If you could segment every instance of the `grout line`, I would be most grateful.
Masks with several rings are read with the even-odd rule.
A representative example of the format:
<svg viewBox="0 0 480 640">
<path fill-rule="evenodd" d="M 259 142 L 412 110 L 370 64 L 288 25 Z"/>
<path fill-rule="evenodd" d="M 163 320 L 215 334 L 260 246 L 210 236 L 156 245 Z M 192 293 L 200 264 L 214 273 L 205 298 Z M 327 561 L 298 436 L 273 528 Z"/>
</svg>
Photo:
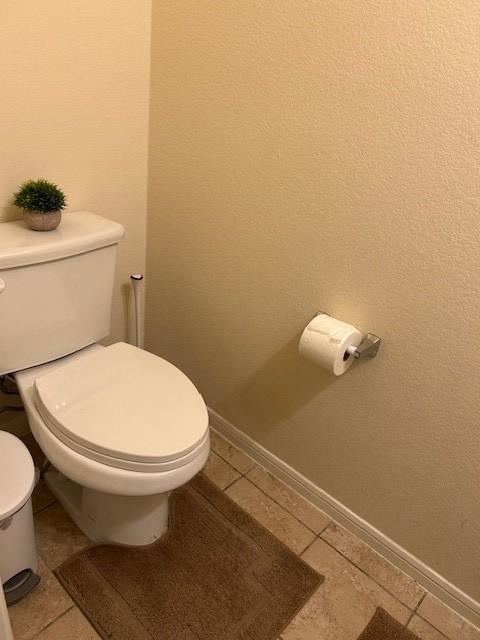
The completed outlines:
<svg viewBox="0 0 480 640">
<path fill-rule="evenodd" d="M 295 519 L 309 531 L 313 534 L 313 538 L 302 551 L 297 552 L 290 548 L 299 558 L 317 539 L 317 534 L 308 527 L 291 513 L 288 510 L 266 493 L 251 480 L 246 475 L 242 475 L 233 481 L 222 490 L 224 492 L 238 482 L 243 478 L 244 479 L 264 494 L 268 498 L 273 502 L 282 508 L 282 510 Z M 258 519 L 237 503 L 237 505 L 241 508 L 253 518 L 268 530 L 276 539 L 281 541 L 279 537 L 259 521 Z M 287 544 L 284 541 L 283 544 Z"/>
<path fill-rule="evenodd" d="M 320 535 L 294 514 L 284 505 L 277 501 L 274 497 L 269 494 L 246 475 L 245 478 L 271 500 L 279 506 L 296 520 L 307 529 L 316 536 Z M 332 520 L 330 519 L 326 526 L 322 529 L 321 534 L 328 527 Z M 327 514 L 324 515 L 329 518 Z M 314 505 L 312 506 L 316 509 Z M 303 497 L 299 496 L 301 498 Z"/>
<path fill-rule="evenodd" d="M 257 466 L 259 466 L 255 462 L 252 468 L 245 472 L 243 472 L 235 466 L 232 462 L 223 456 L 217 450 L 212 447 L 211 450 L 212 451 L 220 458 L 230 466 L 238 473 L 243 477 Z M 234 447 L 236 445 L 229 445 Z"/>
<path fill-rule="evenodd" d="M 244 472 L 239 469 L 228 460 L 222 456 L 222 454 L 212 447 L 211 446 L 210 452 L 213 453 L 230 467 L 242 476 L 245 476 L 257 466 L 258 466 L 256 462 L 252 468 L 247 471 Z M 231 445 L 232 447 L 236 445 Z"/>
<path fill-rule="evenodd" d="M 38 549 L 38 545 L 37 548 L 37 555 L 38 557 L 43 563 L 46 567 L 48 571 L 55 579 L 65 592 L 67 592 L 66 591 L 58 580 L 54 572 L 56 568 L 51 568 L 46 559 Z"/>
<path fill-rule="evenodd" d="M 300 558 L 304 559 L 302 557 L 304 553 L 313 546 L 313 544 L 317 541 L 318 537 L 315 537 L 306 547 L 302 552 L 298 554 Z"/>
<path fill-rule="evenodd" d="M 221 434 L 214 429 L 209 425 L 210 432 L 211 430 L 222 440 L 228 445 L 239 452 L 253 462 L 253 466 L 244 472 L 237 468 L 232 462 L 226 458 L 217 450 L 216 450 L 211 441 L 211 451 L 212 451 L 225 462 L 235 469 L 239 473 L 243 476 L 245 476 L 252 471 L 255 467 L 259 466 L 257 462 L 247 454 L 234 444 L 232 443 Z"/>
<path fill-rule="evenodd" d="M 411 612 L 412 608 L 399 599 L 399 597 L 393 593 L 387 588 L 376 580 L 373 576 L 369 575 L 363 568 L 359 566 L 327 540 L 319 536 L 318 538 L 322 541 L 329 546 L 352 565 L 384 591 L 390 595 L 402 605 L 406 608 Z"/>
<path fill-rule="evenodd" d="M 258 466 L 255 462 L 254 466 L 250 470 L 244 473 L 235 467 L 230 461 L 225 458 L 215 449 L 211 446 L 211 451 L 222 461 L 226 464 L 233 469 L 234 472 L 238 474 L 237 478 L 227 484 L 224 488 L 220 489 L 223 493 L 241 479 L 246 477 L 246 474 Z M 236 446 L 229 443 L 231 447 L 238 448 Z"/>
<path fill-rule="evenodd" d="M 57 499 L 52 499 L 54 500 L 50 503 L 34 511 L 33 514 L 35 516 L 41 513 L 52 506 L 59 501 L 55 500 Z"/>
<path fill-rule="evenodd" d="M 230 461 L 225 458 L 216 450 L 212 448 L 211 447 L 211 452 L 212 452 L 224 462 L 229 466 L 237 473 L 239 474 L 239 478 L 237 478 L 237 480 L 243 477 L 246 477 L 246 474 L 250 472 L 254 468 L 259 465 L 255 463 L 254 467 L 245 473 L 241 471 L 233 465 Z M 230 445 L 233 446 L 235 445 Z"/>
<path fill-rule="evenodd" d="M 329 525 L 332 521 L 332 519 L 320 509 L 311 503 L 313 508 L 319 511 L 327 517 L 329 521 L 325 527 L 318 533 L 301 520 L 286 507 L 275 499 L 272 495 L 269 494 L 247 476 L 257 467 L 263 469 L 268 473 L 269 473 L 265 468 L 258 464 L 256 464 L 248 471 L 244 473 L 241 472 L 237 469 L 228 461 L 219 454 L 216 450 L 212 449 L 216 455 L 226 462 L 240 474 L 240 477 L 228 485 L 224 490 L 224 491 L 243 477 L 259 490 L 266 496 L 291 516 L 312 533 L 316 536 L 321 534 Z M 308 503 L 303 497 L 292 489 L 285 485 L 286 488 L 296 495 L 302 500 L 304 500 Z M 271 473 L 270 475 L 283 484 L 285 484 Z M 232 446 L 236 448 L 240 451 L 236 446 L 229 443 Z"/>
<path fill-rule="evenodd" d="M 48 623 L 32 636 L 32 640 L 39 637 L 40 634 L 44 632 L 44 631 L 55 623 L 61 618 L 74 608 L 76 607 L 76 606 L 73 602 L 73 604 L 55 618 Z"/>
<path fill-rule="evenodd" d="M 426 590 L 420 598 L 416 605 L 412 611 L 411 615 L 405 626 L 409 626 L 408 625 L 411 621 L 417 612 L 421 604 L 425 598 L 427 594 Z"/>
<path fill-rule="evenodd" d="M 249 478 L 245 474 L 244 479 L 256 488 L 284 511 L 294 519 L 311 533 L 316 537 L 317 533 L 308 526 L 296 516 L 287 509 L 287 508 L 266 492 Z"/>
<path fill-rule="evenodd" d="M 263 468 L 262 466 L 255 462 L 253 466 L 244 473 L 245 477 L 246 476 L 250 473 L 255 469 L 258 467 Z"/>
<path fill-rule="evenodd" d="M 407 627 L 415 616 L 416 615 L 414 610 L 412 611 L 410 611 L 410 613 L 409 617 L 404 626 Z"/>
<path fill-rule="evenodd" d="M 312 540 L 308 543 L 302 551 L 299 551 L 297 552 L 292 549 L 294 552 L 298 557 L 299 558 L 303 559 L 302 556 L 313 544 L 317 539 L 317 537 L 313 533 L 314 536 Z"/>
<path fill-rule="evenodd" d="M 313 539 L 309 542 L 303 550 L 296 551 L 286 543 L 266 525 L 261 523 L 261 521 L 244 507 L 237 503 L 235 503 L 270 532 L 276 539 L 280 541 L 292 551 L 296 556 L 300 557 L 312 543 L 316 540 L 317 534 L 308 527 L 294 515 L 289 512 L 286 508 L 270 496 L 246 476 L 242 477 L 251 485 L 266 496 L 270 501 L 279 506 L 279 508 L 296 521 L 308 532 L 313 535 Z M 233 484 L 241 480 L 243 478 L 238 478 Z"/>
<path fill-rule="evenodd" d="M 421 614 L 417 613 L 415 614 L 423 621 L 429 625 L 438 632 L 441 636 L 447 640 L 453 640 L 447 636 L 430 621 L 425 618 L 421 615 Z M 466 622 L 474 628 L 476 628 L 473 624 L 467 621 Z"/>
<path fill-rule="evenodd" d="M 332 523 L 337 524 L 333 519 L 330 519 L 330 520 L 317 535 L 318 538 L 321 538 L 325 532 L 329 527 Z M 329 517 L 328 514 L 327 517 Z"/>
<path fill-rule="evenodd" d="M 244 477 L 245 476 L 239 476 L 239 477 L 228 483 L 222 490 L 224 492 L 225 492 L 231 487 Z"/>
<path fill-rule="evenodd" d="M 220 455 L 217 451 L 212 448 L 213 451 L 239 473 L 248 480 L 274 502 L 281 507 L 301 524 L 314 534 L 316 536 L 320 536 L 330 524 L 330 523 L 335 521 L 331 517 L 318 507 L 306 499 L 293 489 L 286 484 L 267 469 L 258 463 L 255 463 L 251 469 L 244 473 L 242 473 L 237 469 L 228 461 Z M 271 495 L 264 490 L 256 483 L 250 479 L 249 475 L 255 468 L 259 468 L 263 470 L 284 486 L 301 500 L 306 502 L 314 509 L 329 518 L 329 521 L 321 531 L 317 532 L 301 520 L 284 505 L 279 502 Z M 219 435 L 231 446 L 244 454 L 244 452 L 235 445 L 231 443 L 220 434 Z"/>
<path fill-rule="evenodd" d="M 366 545 L 369 551 L 370 551 L 388 564 L 392 565 L 393 569 L 397 570 L 404 575 L 415 585 L 421 586 L 422 592 L 416 604 L 412 607 L 401 601 L 399 597 L 394 594 L 360 566 L 358 565 L 332 543 L 327 539 L 322 537 L 329 525 L 328 524 L 318 536 L 321 540 L 325 542 L 339 553 L 352 564 L 371 579 L 377 584 L 394 597 L 404 606 L 408 608 L 414 614 L 427 594 L 427 592 L 422 585 L 417 582 L 411 577 L 393 564 L 380 553 L 363 541 L 359 539 L 362 544 Z M 332 523 L 336 523 L 333 519 Z"/>
</svg>

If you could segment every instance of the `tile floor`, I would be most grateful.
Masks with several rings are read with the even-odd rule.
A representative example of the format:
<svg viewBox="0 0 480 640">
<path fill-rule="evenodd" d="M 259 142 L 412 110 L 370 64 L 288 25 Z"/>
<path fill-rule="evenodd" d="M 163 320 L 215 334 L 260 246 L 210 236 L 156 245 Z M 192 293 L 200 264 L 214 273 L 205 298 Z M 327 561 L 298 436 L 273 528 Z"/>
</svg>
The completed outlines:
<svg viewBox="0 0 480 640">
<path fill-rule="evenodd" d="M 423 640 L 480 640 L 480 631 L 465 621 L 356 537 L 334 522 L 325 514 L 256 464 L 253 460 L 215 433 L 212 433 L 212 452 L 204 472 L 215 484 L 325 577 L 324 582 L 277 640 L 355 640 L 371 618 L 377 606 L 381 606 L 398 620 L 404 623 Z M 16 640 L 98 640 L 98 635 L 55 578 L 52 570 L 68 557 L 88 544 L 88 540 L 75 526 L 41 481 L 33 497 L 42 582 L 29 596 L 9 609 Z M 24 439 L 38 461 L 41 455 L 32 437 L 28 436 Z"/>
</svg>

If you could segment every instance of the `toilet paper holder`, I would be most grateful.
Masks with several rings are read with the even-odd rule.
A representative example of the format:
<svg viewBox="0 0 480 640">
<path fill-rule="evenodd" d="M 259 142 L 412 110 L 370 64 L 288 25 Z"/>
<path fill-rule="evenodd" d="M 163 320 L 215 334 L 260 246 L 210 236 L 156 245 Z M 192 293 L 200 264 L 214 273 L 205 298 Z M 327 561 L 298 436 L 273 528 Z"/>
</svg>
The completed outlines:
<svg viewBox="0 0 480 640">
<path fill-rule="evenodd" d="M 381 342 L 381 338 L 374 334 L 368 333 L 367 334 L 361 343 L 358 347 L 348 347 L 347 352 L 354 356 L 355 359 L 358 359 L 362 357 L 370 357 L 372 358 L 376 356 L 380 347 Z"/>
<path fill-rule="evenodd" d="M 351 355 L 356 359 L 363 357 L 368 357 L 372 358 L 376 356 L 380 347 L 381 342 L 381 338 L 376 335 L 371 333 L 367 333 L 365 337 L 362 341 L 358 347 L 351 346 L 347 348 L 347 352 Z M 322 314 L 331 315 L 324 311 L 320 311 L 316 314 L 318 315 Z"/>
</svg>

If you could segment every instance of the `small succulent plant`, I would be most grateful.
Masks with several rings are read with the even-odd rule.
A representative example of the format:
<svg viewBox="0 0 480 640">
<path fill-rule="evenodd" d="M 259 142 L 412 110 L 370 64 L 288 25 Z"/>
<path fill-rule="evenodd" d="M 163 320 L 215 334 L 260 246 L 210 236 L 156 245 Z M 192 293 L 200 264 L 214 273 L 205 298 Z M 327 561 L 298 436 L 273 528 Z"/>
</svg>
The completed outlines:
<svg viewBox="0 0 480 640">
<path fill-rule="evenodd" d="M 15 193 L 13 203 L 24 210 L 46 214 L 63 210 L 66 205 L 65 193 L 55 184 L 43 179 L 36 180 L 29 180 L 22 184 L 17 193 Z"/>
</svg>

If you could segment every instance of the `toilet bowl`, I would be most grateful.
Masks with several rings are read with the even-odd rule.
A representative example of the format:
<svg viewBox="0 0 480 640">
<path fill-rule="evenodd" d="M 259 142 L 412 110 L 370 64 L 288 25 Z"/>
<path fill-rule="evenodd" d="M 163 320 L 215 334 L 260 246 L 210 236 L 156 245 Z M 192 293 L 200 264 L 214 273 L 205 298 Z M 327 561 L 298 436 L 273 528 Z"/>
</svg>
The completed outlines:
<svg viewBox="0 0 480 640">
<path fill-rule="evenodd" d="M 168 524 L 168 496 L 171 491 L 189 481 L 204 465 L 208 457 L 210 444 L 207 411 L 204 401 L 194 386 L 184 374 L 165 360 L 131 345 L 117 343 L 108 347 L 95 344 L 55 361 L 18 372 L 15 376 L 34 437 L 53 466 L 45 475 L 47 484 L 82 531 L 93 541 L 129 545 L 143 545 L 152 543 L 166 531 Z"/>
<path fill-rule="evenodd" d="M 209 451 L 208 416 L 204 401 L 190 380 L 174 366 L 161 358 L 125 343 L 102 347 L 97 342 L 109 336 L 117 251 L 125 231 L 120 224 L 90 212 L 66 213 L 58 230 L 41 233 L 28 229 L 22 220 L 3 223 L 0 238 L 0 333 L 3 339 L 0 354 L 0 374 L 14 373 L 24 404 L 32 433 L 52 465 L 45 475 L 47 484 L 78 526 L 94 541 L 130 545 L 150 544 L 164 533 L 168 524 L 168 497 L 170 492 L 190 480 L 205 464 Z"/>
</svg>

